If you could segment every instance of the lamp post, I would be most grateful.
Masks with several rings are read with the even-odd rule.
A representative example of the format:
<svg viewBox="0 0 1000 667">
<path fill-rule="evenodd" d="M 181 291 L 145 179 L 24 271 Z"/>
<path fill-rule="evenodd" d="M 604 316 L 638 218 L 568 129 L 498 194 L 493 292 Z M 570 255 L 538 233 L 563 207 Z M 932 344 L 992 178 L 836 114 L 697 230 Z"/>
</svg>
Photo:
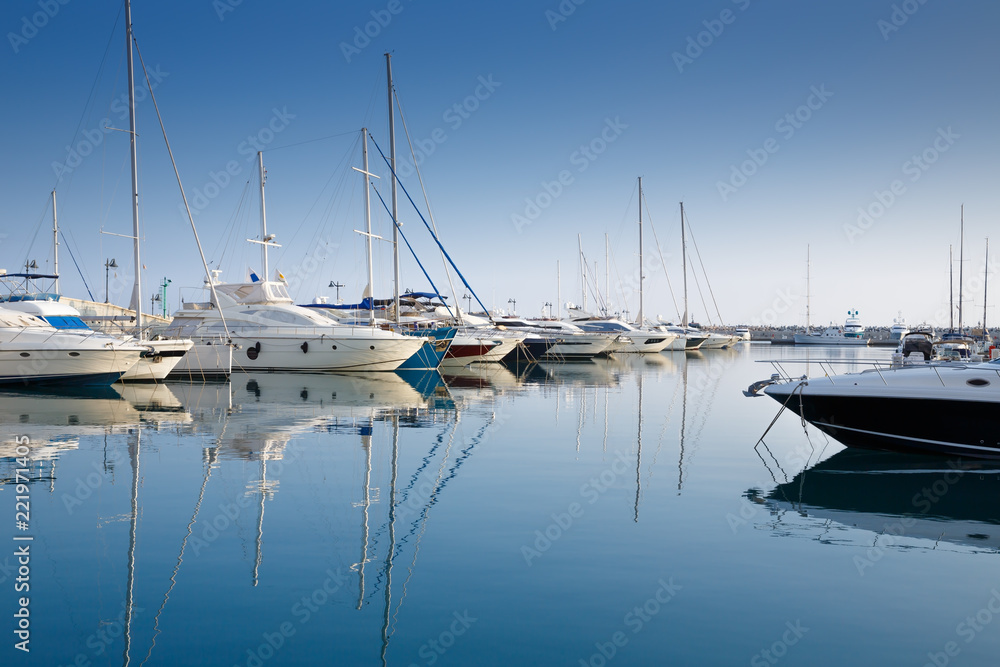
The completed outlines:
<svg viewBox="0 0 1000 667">
<path fill-rule="evenodd" d="M 151 306 L 150 311 L 152 314 L 155 310 L 155 303 L 161 301 L 161 297 L 159 293 L 154 293 L 151 297 Z"/>
<path fill-rule="evenodd" d="M 173 282 L 165 276 L 160 284 L 161 292 L 160 298 L 156 300 L 161 301 L 162 311 L 162 315 L 165 319 L 167 315 L 167 286 Z"/>
<path fill-rule="evenodd" d="M 465 293 L 462 298 L 467 300 L 468 304 L 467 309 L 467 313 L 471 312 L 471 304 L 472 298 L 470 294 L 466 293 Z"/>
<path fill-rule="evenodd" d="M 547 301 L 546 301 L 543 306 L 543 308 L 548 306 L 549 310 L 549 318 L 552 319 L 552 303 Z"/>
<path fill-rule="evenodd" d="M 330 287 L 336 288 L 336 300 L 339 304 L 340 299 L 339 296 L 339 289 L 345 285 L 336 282 L 331 280 L 329 284 L 329 288 Z"/>
<path fill-rule="evenodd" d="M 512 298 L 510 298 L 509 300 L 508 298 L 508 303 L 512 304 L 512 315 L 516 315 L 516 299 Z"/>
<path fill-rule="evenodd" d="M 25 273 L 30 273 L 30 269 L 37 269 L 38 267 L 36 260 L 32 259 L 34 260 L 26 261 L 25 266 Z"/>
<path fill-rule="evenodd" d="M 109 303 L 109 274 L 110 268 L 119 268 L 114 258 L 112 258 L 108 260 L 107 259 L 105 264 L 106 270 L 106 298 L 105 303 Z"/>
</svg>

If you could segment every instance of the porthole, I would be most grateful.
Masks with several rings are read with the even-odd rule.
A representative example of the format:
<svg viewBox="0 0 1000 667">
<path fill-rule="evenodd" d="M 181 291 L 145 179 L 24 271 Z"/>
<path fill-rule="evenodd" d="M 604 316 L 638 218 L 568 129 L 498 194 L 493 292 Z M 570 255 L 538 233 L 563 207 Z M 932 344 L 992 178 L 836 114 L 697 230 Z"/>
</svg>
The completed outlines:
<svg viewBox="0 0 1000 667">
<path fill-rule="evenodd" d="M 371 345 L 370 348 L 370 350 L 375 350 L 375 346 L 373 345 Z"/>
<path fill-rule="evenodd" d="M 980 387 L 988 386 L 991 383 L 987 380 L 982 378 L 974 378 L 973 379 L 969 379 L 966 383 L 971 386 Z"/>
<path fill-rule="evenodd" d="M 21 351 L 20 356 L 25 358 L 30 357 L 30 354 L 26 352 L 22 352 Z"/>
<path fill-rule="evenodd" d="M 332 350 L 337 350 L 337 345 L 332 345 Z"/>
<path fill-rule="evenodd" d="M 72 351 L 74 352 L 69 352 L 69 356 L 73 357 L 77 357 L 81 355 L 80 354 L 79 352 Z"/>
</svg>

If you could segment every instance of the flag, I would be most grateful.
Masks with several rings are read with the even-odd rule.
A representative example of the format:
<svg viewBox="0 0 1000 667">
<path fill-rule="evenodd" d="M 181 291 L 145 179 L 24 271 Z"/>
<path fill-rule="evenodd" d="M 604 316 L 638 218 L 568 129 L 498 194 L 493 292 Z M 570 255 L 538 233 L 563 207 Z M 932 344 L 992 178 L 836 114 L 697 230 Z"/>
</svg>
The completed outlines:
<svg viewBox="0 0 1000 667">
<path fill-rule="evenodd" d="M 276 275 L 279 281 L 283 282 L 287 282 L 286 281 L 285 277 L 280 271 L 276 270 Z"/>
<path fill-rule="evenodd" d="M 249 278 L 251 282 L 258 282 L 260 279 L 256 273 L 251 267 L 249 270 Z"/>
</svg>

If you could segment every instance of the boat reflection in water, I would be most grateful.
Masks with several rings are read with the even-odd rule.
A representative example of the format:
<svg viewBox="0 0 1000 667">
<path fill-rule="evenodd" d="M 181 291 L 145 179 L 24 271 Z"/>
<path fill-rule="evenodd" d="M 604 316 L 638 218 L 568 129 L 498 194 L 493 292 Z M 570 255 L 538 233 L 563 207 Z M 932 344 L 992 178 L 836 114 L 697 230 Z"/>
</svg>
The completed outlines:
<svg viewBox="0 0 1000 667">
<path fill-rule="evenodd" d="M 874 533 L 883 547 L 901 543 L 913 546 L 917 541 L 936 549 L 942 542 L 988 550 L 1000 550 L 1000 511 L 995 501 L 1000 489 L 1000 467 L 996 463 L 963 461 L 938 457 L 845 449 L 801 472 L 788 482 L 780 484 L 763 498 L 753 490 L 748 495 L 751 500 L 768 505 L 777 515 L 790 511 L 816 521 L 808 524 L 812 529 L 822 526 L 824 538 L 835 542 L 838 529 L 853 528 Z M 789 527 L 785 522 L 779 521 L 782 530 Z M 841 532 L 842 540 L 849 537 Z"/>
</svg>

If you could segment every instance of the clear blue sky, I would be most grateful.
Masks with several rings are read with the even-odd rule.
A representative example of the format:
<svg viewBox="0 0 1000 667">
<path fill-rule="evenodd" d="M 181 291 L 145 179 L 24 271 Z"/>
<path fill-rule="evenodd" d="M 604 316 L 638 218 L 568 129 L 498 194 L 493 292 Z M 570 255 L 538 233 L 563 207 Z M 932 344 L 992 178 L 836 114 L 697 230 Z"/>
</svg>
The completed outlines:
<svg viewBox="0 0 1000 667">
<path fill-rule="evenodd" d="M 387 150 L 384 52 L 392 51 L 394 76 L 411 139 L 424 148 L 421 170 L 443 243 L 485 303 L 536 315 L 557 298 L 556 263 L 561 263 L 562 301 L 581 301 L 577 233 L 604 291 L 606 233 L 611 240 L 611 308 L 637 312 L 638 239 L 636 177 L 642 175 L 645 199 L 646 314 L 677 317 L 652 235 L 654 231 L 680 300 L 679 202 L 683 201 L 720 311 L 727 322 L 805 323 L 806 246 L 811 248 L 812 323 L 841 321 L 853 307 L 867 324 L 889 324 L 900 310 L 909 322 L 947 322 L 949 244 L 954 245 L 957 288 L 960 205 L 965 204 L 966 322 L 981 320 L 985 244 L 999 212 L 996 176 L 1000 4 L 985 1 L 807 2 L 745 0 L 690 3 L 582 2 L 433 3 L 408 0 L 348 3 L 211 0 L 164 3 L 134 0 L 134 30 L 148 69 L 156 73 L 155 90 L 208 258 L 232 281 L 261 268 L 259 250 L 244 240 L 260 235 L 253 138 L 265 147 L 268 227 L 283 247 L 271 254 L 271 266 L 289 277 L 297 300 L 332 294 L 330 280 L 346 284 L 341 296 L 357 298 L 365 284 L 362 196 L 358 131 L 364 125 Z M 101 233 L 131 231 L 127 134 L 100 128 L 124 128 L 124 27 L 118 0 L 11 0 L 0 7 L 4 129 L 0 266 L 13 272 L 29 258 L 51 268 L 50 190 L 58 190 L 59 219 L 96 298 L 103 301 L 105 259 L 117 258 L 120 283 L 131 279 L 130 242 Z M 164 276 L 172 280 L 167 300 L 176 307 L 179 286 L 200 286 L 203 274 L 151 103 L 141 92 L 138 115 L 145 304 Z M 400 192 L 401 221 L 440 289 L 448 285 L 428 235 Z M 60 260 L 64 294 L 86 296 L 83 283 L 63 245 Z M 389 244 L 376 243 L 376 292 L 391 293 Z M 430 289 L 414 263 L 404 256 L 402 288 Z M 691 311 L 704 324 L 709 318 L 691 276 Z M 387 215 L 373 198 L 375 232 L 390 236 Z M 424 208 L 417 179 L 410 173 L 403 182 Z M 111 299 L 124 304 L 130 291 L 113 284 Z M 371 170 L 387 172 L 372 145 Z M 397 119 L 398 155 L 409 154 Z M 89 152 L 76 163 L 69 147 Z M 73 164 L 58 179 L 54 165 Z M 376 187 L 388 199 L 386 177 Z"/>
</svg>

